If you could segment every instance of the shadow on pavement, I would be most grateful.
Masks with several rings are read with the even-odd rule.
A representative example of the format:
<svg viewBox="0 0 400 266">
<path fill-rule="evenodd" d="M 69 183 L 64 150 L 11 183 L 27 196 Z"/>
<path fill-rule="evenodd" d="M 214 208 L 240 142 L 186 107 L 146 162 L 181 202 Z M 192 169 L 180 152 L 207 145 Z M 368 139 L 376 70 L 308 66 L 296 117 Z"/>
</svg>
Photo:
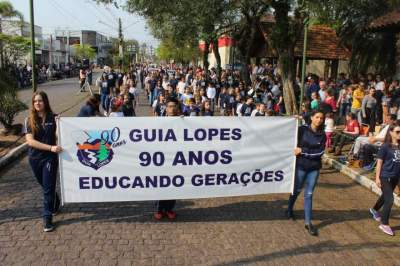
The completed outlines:
<svg viewBox="0 0 400 266">
<path fill-rule="evenodd" d="M 274 252 L 267 254 L 250 258 L 247 258 L 221 264 L 216 264 L 219 266 L 247 265 L 252 265 L 256 263 L 270 261 L 277 259 L 287 257 L 288 255 L 293 256 L 298 256 L 304 254 L 315 254 L 328 252 L 353 251 L 361 250 L 365 249 L 384 248 L 393 248 L 400 247 L 400 243 L 389 243 L 379 242 L 359 244 L 354 244 L 340 245 L 334 241 L 324 241 L 319 243 L 295 248 L 291 249 Z"/>
</svg>

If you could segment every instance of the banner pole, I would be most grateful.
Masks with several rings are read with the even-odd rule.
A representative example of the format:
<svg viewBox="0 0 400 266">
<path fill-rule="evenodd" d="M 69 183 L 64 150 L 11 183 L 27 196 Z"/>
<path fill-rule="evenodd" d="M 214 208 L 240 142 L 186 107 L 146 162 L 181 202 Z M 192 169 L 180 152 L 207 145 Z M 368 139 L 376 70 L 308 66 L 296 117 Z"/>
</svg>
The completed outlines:
<svg viewBox="0 0 400 266">
<path fill-rule="evenodd" d="M 64 206 L 64 197 L 65 193 L 64 188 L 62 170 L 61 172 L 62 166 L 61 154 L 59 152 L 58 156 L 59 166 L 59 177 L 60 181 L 61 199 L 61 206 Z M 60 119 L 62 118 L 58 118 L 56 121 L 57 129 L 57 146 L 58 144 L 61 148 L 62 146 L 61 137 L 60 130 L 61 132 L 60 125 Z"/>
<path fill-rule="evenodd" d="M 292 179 L 292 183 L 291 194 L 293 195 L 294 190 L 295 178 L 296 170 L 296 166 L 297 156 L 295 156 L 295 158 L 293 162 L 293 168 Z M 296 121 L 296 128 L 295 141 L 295 145 L 293 149 L 293 150 L 297 147 L 298 143 L 298 135 L 299 123 L 299 119 L 295 119 Z"/>
</svg>

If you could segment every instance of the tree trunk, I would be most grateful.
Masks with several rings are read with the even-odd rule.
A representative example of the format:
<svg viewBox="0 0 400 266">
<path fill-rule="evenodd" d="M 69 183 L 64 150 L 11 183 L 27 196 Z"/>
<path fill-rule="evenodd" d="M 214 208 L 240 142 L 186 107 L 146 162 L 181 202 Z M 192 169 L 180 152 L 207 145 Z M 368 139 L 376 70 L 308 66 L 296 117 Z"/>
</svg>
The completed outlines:
<svg viewBox="0 0 400 266">
<path fill-rule="evenodd" d="M 218 80 L 220 80 L 222 68 L 221 63 L 221 57 L 219 51 L 218 43 L 218 39 L 217 38 L 213 40 L 213 49 L 217 64 L 217 68 L 216 68 Z"/>
<path fill-rule="evenodd" d="M 206 80 L 206 84 L 208 80 L 208 73 L 209 63 L 208 59 L 209 51 L 210 42 L 209 41 L 205 41 L 205 47 L 203 53 L 203 67 L 205 72 Z"/>
<path fill-rule="evenodd" d="M 0 69 L 2 69 L 4 65 L 4 58 L 3 47 L 3 43 L 4 42 L 0 41 Z M 0 16 L 0 34 L 2 34 L 2 20 Z"/>
<path fill-rule="evenodd" d="M 244 69 L 244 80 L 248 86 L 249 85 L 251 84 L 250 74 L 248 67 L 251 63 L 251 54 L 253 45 L 255 41 L 256 33 L 257 29 L 257 25 L 259 21 L 259 18 L 253 18 L 252 21 L 251 25 L 251 29 L 250 36 L 248 42 L 248 46 L 244 55 L 245 66 Z"/>
<path fill-rule="evenodd" d="M 294 89 L 295 76 L 294 61 L 293 51 L 287 51 L 287 53 L 280 54 L 278 58 L 278 62 L 277 66 L 280 73 L 282 82 L 283 90 L 283 95 L 286 112 L 289 115 L 293 115 L 298 114 L 297 104 Z"/>
</svg>

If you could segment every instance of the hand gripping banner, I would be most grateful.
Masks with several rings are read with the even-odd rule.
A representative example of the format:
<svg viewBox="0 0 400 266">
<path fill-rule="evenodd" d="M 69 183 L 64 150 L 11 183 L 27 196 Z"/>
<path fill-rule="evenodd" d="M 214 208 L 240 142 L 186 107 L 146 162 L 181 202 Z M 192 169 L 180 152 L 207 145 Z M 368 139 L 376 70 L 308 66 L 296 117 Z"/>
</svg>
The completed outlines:
<svg viewBox="0 0 400 266">
<path fill-rule="evenodd" d="M 60 155 L 60 166 L 62 198 L 64 203 L 81 202 L 99 202 L 185 199 L 236 196 L 275 193 L 290 193 L 293 187 L 294 177 L 295 157 L 293 153 L 296 144 L 297 124 L 295 118 L 274 117 L 184 117 L 74 118 L 62 117 L 59 121 L 59 144 L 64 150 Z"/>
</svg>

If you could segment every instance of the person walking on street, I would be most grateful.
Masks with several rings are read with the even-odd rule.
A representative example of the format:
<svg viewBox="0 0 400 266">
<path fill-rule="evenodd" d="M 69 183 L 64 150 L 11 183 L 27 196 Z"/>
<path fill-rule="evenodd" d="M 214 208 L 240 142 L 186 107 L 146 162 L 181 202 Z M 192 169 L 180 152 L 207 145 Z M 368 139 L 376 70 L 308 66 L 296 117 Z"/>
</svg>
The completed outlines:
<svg viewBox="0 0 400 266">
<path fill-rule="evenodd" d="M 56 178 L 58 166 L 58 160 L 57 153 L 62 152 L 62 148 L 57 145 L 57 138 L 56 134 L 57 130 L 56 120 L 56 116 L 52 111 L 49 102 L 47 94 L 41 91 L 33 94 L 32 101 L 32 106 L 28 117 L 25 122 L 25 128 L 26 138 L 29 148 L 29 163 L 38 182 L 41 186 L 43 190 L 44 206 L 43 216 L 44 226 L 44 231 L 49 232 L 54 230 L 54 226 L 52 220 L 53 216 L 59 211 L 60 201 L 56 193 Z"/>
<path fill-rule="evenodd" d="M 81 68 L 79 73 L 80 85 L 80 92 L 84 92 L 85 90 L 84 86 L 86 81 L 86 72 L 84 68 Z"/>
<path fill-rule="evenodd" d="M 300 126 L 298 134 L 298 147 L 295 148 L 294 153 L 297 158 L 296 162 L 294 191 L 289 198 L 288 207 L 286 214 L 287 218 L 291 219 L 295 219 L 293 212 L 294 205 L 298 196 L 301 192 L 303 186 L 305 186 L 304 193 L 304 200 L 305 228 L 311 236 L 317 236 L 318 234 L 317 228 L 314 227 L 311 222 L 312 216 L 312 203 L 313 193 L 317 183 L 322 165 L 321 158 L 323 156 L 325 147 L 326 137 L 324 130 L 323 130 L 325 118 L 324 114 L 320 111 L 314 111 L 311 116 L 311 125 L 307 126 Z"/>
<path fill-rule="evenodd" d="M 388 235 L 394 236 L 394 232 L 389 225 L 389 217 L 394 200 L 393 193 L 395 188 L 399 182 L 400 172 L 400 121 L 396 121 L 394 124 L 390 125 L 386 135 L 384 143 L 378 152 L 377 157 L 376 175 L 375 180 L 377 186 L 381 188 L 382 194 L 379 198 L 370 212 L 375 220 L 381 223 L 378 228 Z M 382 215 L 378 212 L 382 208 Z"/>
</svg>

